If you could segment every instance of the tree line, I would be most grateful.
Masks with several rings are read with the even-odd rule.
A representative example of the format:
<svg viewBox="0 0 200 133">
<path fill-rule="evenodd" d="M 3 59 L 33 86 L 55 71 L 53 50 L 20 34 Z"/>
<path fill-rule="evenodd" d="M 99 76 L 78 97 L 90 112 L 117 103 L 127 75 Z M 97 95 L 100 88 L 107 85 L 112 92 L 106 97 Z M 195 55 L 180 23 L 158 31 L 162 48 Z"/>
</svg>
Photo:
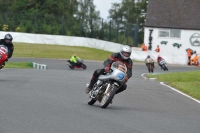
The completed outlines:
<svg viewBox="0 0 200 133">
<path fill-rule="evenodd" d="M 0 24 L 1 30 L 6 31 L 12 31 L 29 33 L 48 34 L 58 35 L 77 36 L 95 38 L 101 39 L 124 44 L 132 45 L 133 43 L 134 29 L 135 25 L 139 25 L 139 43 L 142 43 L 143 39 L 144 30 L 143 29 L 147 4 L 147 0 L 140 0 L 140 2 L 136 2 L 135 0 L 124 0 L 120 3 L 113 3 L 111 8 L 109 11 L 109 15 L 107 19 L 102 19 L 100 16 L 100 11 L 97 11 L 95 6 L 92 0 L 34 0 L 0 0 Z"/>
</svg>

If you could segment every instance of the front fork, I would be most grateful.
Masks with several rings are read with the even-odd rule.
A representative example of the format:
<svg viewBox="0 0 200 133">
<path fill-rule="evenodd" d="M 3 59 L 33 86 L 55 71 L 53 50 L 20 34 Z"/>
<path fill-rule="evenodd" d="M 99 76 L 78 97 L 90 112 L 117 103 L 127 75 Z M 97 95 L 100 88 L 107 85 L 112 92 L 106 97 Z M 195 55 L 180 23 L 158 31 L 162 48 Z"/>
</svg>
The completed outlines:
<svg viewBox="0 0 200 133">
<path fill-rule="evenodd" d="M 104 93 L 105 94 L 109 93 L 111 90 L 109 89 L 113 88 L 115 84 L 117 86 L 118 86 L 119 89 L 120 85 L 116 82 L 115 81 L 112 85 L 113 87 L 112 86 L 111 88 L 111 83 L 108 83 L 107 87 Z"/>
</svg>

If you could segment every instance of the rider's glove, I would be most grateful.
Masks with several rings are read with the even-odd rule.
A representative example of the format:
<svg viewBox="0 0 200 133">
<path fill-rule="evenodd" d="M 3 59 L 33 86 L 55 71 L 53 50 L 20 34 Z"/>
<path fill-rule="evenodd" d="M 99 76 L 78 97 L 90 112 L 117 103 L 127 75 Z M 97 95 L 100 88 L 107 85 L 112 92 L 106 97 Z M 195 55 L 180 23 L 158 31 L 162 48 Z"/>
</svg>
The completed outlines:
<svg viewBox="0 0 200 133">
<path fill-rule="evenodd" d="M 126 83 L 128 81 L 128 77 L 126 77 L 125 80 Z"/>
<path fill-rule="evenodd" d="M 111 67 L 105 67 L 104 70 L 105 72 L 109 72 L 110 68 Z"/>
</svg>

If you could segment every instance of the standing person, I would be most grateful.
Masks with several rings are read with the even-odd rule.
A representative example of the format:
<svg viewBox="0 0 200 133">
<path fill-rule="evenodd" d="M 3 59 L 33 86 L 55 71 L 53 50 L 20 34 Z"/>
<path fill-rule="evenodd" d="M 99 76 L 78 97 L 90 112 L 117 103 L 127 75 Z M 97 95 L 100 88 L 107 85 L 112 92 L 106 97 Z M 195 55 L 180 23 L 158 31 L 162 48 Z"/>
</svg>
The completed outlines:
<svg viewBox="0 0 200 133">
<path fill-rule="evenodd" d="M 160 48 L 158 44 L 157 47 L 155 50 L 156 52 L 160 52 Z"/>
<path fill-rule="evenodd" d="M 190 65 L 198 65 L 199 63 L 199 58 L 197 54 L 195 54 L 195 56 L 190 58 Z"/>
<path fill-rule="evenodd" d="M 142 49 L 142 51 L 147 51 L 147 46 L 143 43 L 141 47 Z"/>
<path fill-rule="evenodd" d="M 190 60 L 193 53 L 193 50 L 189 48 L 187 49 L 186 50 L 188 58 L 188 65 L 190 65 Z"/>
<path fill-rule="evenodd" d="M 5 39 L 0 39 L 0 45 L 5 45 L 8 49 L 8 56 L 6 60 L 5 61 L 8 61 L 9 58 L 11 58 L 14 50 L 14 46 L 12 42 L 13 38 L 11 34 L 10 35 L 9 33 L 5 35 L 4 38 Z M 1 68 L 5 66 L 5 62 L 4 61 L 2 65 Z"/>
<path fill-rule="evenodd" d="M 123 46 L 119 53 L 113 53 L 108 59 L 104 61 L 104 68 L 102 69 L 98 69 L 94 71 L 92 78 L 89 85 L 86 89 L 85 92 L 88 93 L 92 90 L 93 86 L 97 81 L 99 76 L 104 73 L 107 72 L 109 72 L 110 68 L 112 63 L 116 61 L 120 61 L 124 63 L 126 65 L 127 69 L 127 76 L 125 80 L 127 83 L 128 79 L 132 76 L 132 65 L 133 65 L 132 61 L 130 57 L 132 51 L 131 47 L 128 46 L 128 45 L 124 45 L 126 46 Z M 124 91 L 127 87 L 126 83 L 125 83 L 117 90 L 116 94 L 121 92 Z"/>
</svg>

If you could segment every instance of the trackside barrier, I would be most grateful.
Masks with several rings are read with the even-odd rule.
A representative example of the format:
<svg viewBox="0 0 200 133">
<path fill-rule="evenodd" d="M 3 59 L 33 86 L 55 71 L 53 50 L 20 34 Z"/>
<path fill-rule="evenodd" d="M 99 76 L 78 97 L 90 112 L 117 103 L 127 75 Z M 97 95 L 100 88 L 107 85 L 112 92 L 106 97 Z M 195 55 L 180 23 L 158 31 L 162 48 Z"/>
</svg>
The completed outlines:
<svg viewBox="0 0 200 133">
<path fill-rule="evenodd" d="M 46 70 L 47 69 L 47 65 L 43 64 L 39 64 L 34 62 L 30 62 L 30 65 L 35 69 L 42 70 Z"/>
</svg>

